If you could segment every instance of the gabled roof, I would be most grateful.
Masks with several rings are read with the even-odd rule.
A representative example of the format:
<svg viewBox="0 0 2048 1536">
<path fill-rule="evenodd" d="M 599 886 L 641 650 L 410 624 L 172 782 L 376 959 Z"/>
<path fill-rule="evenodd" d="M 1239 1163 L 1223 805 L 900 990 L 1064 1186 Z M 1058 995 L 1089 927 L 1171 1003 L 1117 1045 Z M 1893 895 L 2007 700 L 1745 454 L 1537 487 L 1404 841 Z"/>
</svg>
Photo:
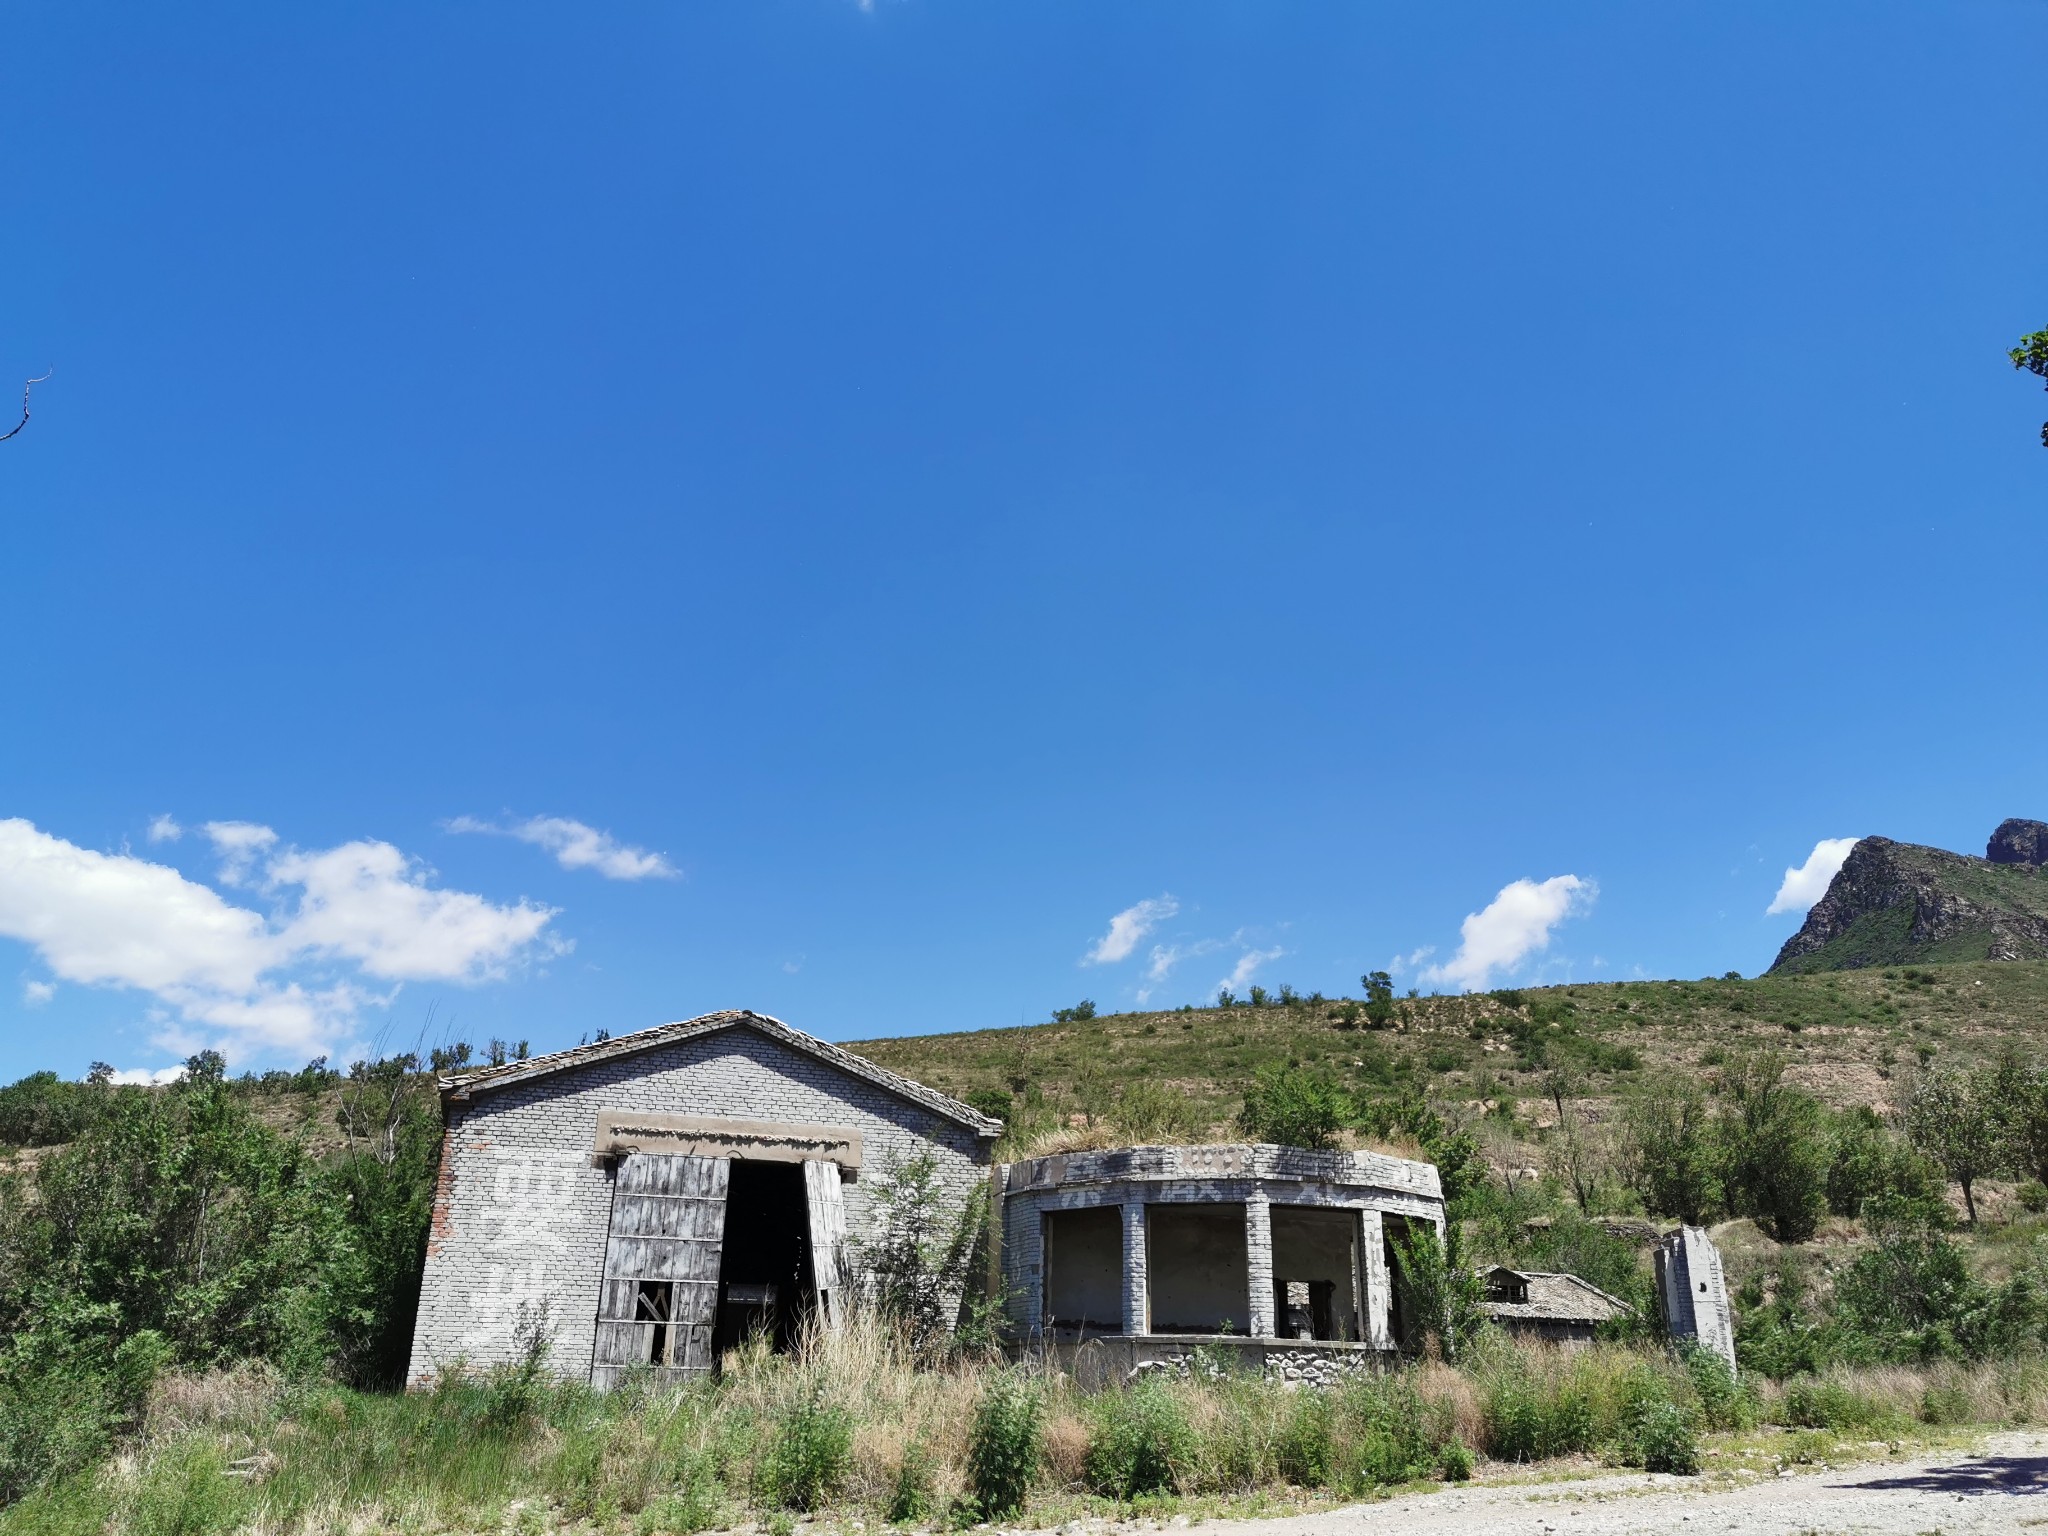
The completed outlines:
<svg viewBox="0 0 2048 1536">
<path fill-rule="evenodd" d="M 444 1102 L 468 1102 L 476 1096 L 557 1073 L 734 1028 L 748 1028 L 784 1046 L 807 1054 L 990 1138 L 1000 1135 L 1004 1124 L 959 1101 L 771 1017 L 746 1010 L 724 1010 L 688 1020 L 669 1023 L 574 1048 L 438 1081 Z"/>
<path fill-rule="evenodd" d="M 1493 1265 L 1481 1274 L 1489 1277 L 1497 1271 L 1526 1281 L 1528 1301 L 1522 1303 L 1493 1301 L 1482 1302 L 1483 1311 L 1496 1320 L 1536 1320 L 1596 1323 L 1633 1312 L 1632 1306 L 1575 1275 L 1563 1273 L 1516 1271 Z"/>
</svg>

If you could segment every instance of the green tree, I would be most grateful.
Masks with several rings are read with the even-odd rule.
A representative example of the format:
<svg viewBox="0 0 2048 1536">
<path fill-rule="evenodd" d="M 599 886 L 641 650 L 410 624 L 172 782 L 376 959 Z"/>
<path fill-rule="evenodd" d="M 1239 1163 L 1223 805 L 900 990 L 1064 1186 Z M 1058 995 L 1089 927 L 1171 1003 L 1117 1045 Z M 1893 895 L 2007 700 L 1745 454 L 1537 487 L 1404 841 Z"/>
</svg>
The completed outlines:
<svg viewBox="0 0 2048 1536">
<path fill-rule="evenodd" d="M 2022 338 L 2020 345 L 2010 350 L 2008 355 L 2015 368 L 2048 380 L 2048 329 L 2032 333 Z M 2042 430 L 2042 444 L 2048 447 L 2048 423 L 2044 423 Z"/>
<path fill-rule="evenodd" d="M 928 1148 L 913 1155 L 887 1159 L 873 1177 L 869 1198 L 873 1214 L 868 1235 L 854 1244 L 852 1255 L 869 1303 L 901 1331 L 917 1358 L 929 1360 L 944 1352 L 951 1342 L 951 1327 L 976 1258 L 987 1219 L 986 1186 L 978 1183 L 964 1208 L 941 1184 L 936 1153 Z"/>
<path fill-rule="evenodd" d="M 1384 1029 L 1392 1026 L 1395 1021 L 1394 993 L 1391 975 L 1382 969 L 1366 973 L 1361 979 L 1366 998 L 1364 1010 L 1367 1026 L 1374 1029 Z"/>
<path fill-rule="evenodd" d="M 1961 1187 L 1969 1222 L 1975 1225 L 1974 1184 L 1980 1179 L 2000 1172 L 2005 1164 L 2007 1138 L 1995 1096 L 1996 1069 L 1972 1071 L 1948 1067 L 1925 1074 L 1911 1092 L 1905 1110 L 1905 1126 L 1910 1140 Z"/>
<path fill-rule="evenodd" d="M 1885 1196 L 1932 1209 L 1942 1206 L 1943 1175 L 1909 1145 L 1894 1137 L 1869 1107 L 1861 1107 L 1840 1118 L 1827 1179 L 1828 1206 L 1836 1215 L 1859 1217 L 1866 1202 Z"/>
<path fill-rule="evenodd" d="M 1826 1210 L 1826 1177 L 1830 1159 L 1825 1113 L 1817 1099 L 1784 1083 L 1785 1059 L 1770 1051 L 1733 1061 L 1723 1072 L 1723 1090 L 1733 1101 L 1732 1113 L 1722 1120 L 1724 1185 L 1740 1211 L 1766 1225 L 1778 1242 L 1804 1242 L 1813 1236 Z"/>
<path fill-rule="evenodd" d="M 1303 1065 L 1262 1069 L 1246 1089 L 1238 1123 L 1243 1132 L 1254 1141 L 1312 1149 L 1328 1147 L 1353 1117 L 1353 1105 L 1339 1084 L 1327 1071 Z"/>
<path fill-rule="evenodd" d="M 1418 1335 L 1416 1343 L 1433 1338 L 1443 1359 L 1448 1362 L 1459 1360 L 1484 1325 L 1485 1283 L 1465 1258 L 1460 1225 L 1452 1222 L 1441 1239 L 1433 1223 L 1410 1222 L 1407 1230 L 1392 1246 L 1398 1278 Z"/>
<path fill-rule="evenodd" d="M 1992 1101 L 1997 1105 L 2007 1166 L 2048 1185 L 2048 1070 L 2025 1061 L 2016 1050 L 2005 1051 L 1995 1070 Z"/>
<path fill-rule="evenodd" d="M 1623 1180 L 1651 1213 L 1674 1217 L 1689 1225 L 1702 1225 L 1722 1203 L 1722 1189 L 1715 1129 L 1706 1097 L 1695 1080 L 1675 1074 L 1625 1103 L 1620 1118 L 1620 1167 Z"/>
</svg>

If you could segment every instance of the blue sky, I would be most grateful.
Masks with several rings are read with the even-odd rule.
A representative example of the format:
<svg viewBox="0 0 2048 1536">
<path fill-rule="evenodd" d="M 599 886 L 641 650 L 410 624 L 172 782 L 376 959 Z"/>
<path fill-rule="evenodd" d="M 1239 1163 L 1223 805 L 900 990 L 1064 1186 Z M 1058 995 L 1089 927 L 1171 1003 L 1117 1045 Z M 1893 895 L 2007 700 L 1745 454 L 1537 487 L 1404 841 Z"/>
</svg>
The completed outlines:
<svg viewBox="0 0 2048 1536">
<path fill-rule="evenodd" d="M 556 1046 L 724 1006 L 753 1006 L 833 1038 L 1018 1023 L 1088 995 L 1106 1008 L 1206 999 L 1228 977 L 1335 992 L 1399 956 L 1404 986 L 1759 971 L 1800 918 L 1777 893 L 1818 842 L 1875 832 L 1974 851 L 2003 816 L 2043 814 L 2042 397 L 2001 353 L 2048 318 L 2042 122 L 2025 64 L 2048 55 L 2041 5 L 952 5 L 906 0 L 548 7 L 18 7 L 0 63 L 10 166 L 0 189 L 0 384 L 56 368 L 0 469 L 0 1072 L 162 1069 L 201 1043 L 257 1068 L 445 1030 Z"/>
</svg>

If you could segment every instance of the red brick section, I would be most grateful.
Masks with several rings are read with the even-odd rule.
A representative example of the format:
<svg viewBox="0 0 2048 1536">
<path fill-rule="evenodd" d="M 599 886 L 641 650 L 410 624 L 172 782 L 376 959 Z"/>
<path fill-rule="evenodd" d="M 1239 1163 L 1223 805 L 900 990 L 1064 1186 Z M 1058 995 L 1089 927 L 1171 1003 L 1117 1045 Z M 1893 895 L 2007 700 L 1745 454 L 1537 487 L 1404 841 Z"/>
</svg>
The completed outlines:
<svg viewBox="0 0 2048 1536">
<path fill-rule="evenodd" d="M 451 1127 L 445 1130 L 440 1156 L 434 1204 L 430 1224 L 430 1235 L 427 1250 L 429 1255 L 438 1254 L 444 1240 L 453 1235 L 452 1215 L 455 1181 L 455 1129 Z"/>
</svg>

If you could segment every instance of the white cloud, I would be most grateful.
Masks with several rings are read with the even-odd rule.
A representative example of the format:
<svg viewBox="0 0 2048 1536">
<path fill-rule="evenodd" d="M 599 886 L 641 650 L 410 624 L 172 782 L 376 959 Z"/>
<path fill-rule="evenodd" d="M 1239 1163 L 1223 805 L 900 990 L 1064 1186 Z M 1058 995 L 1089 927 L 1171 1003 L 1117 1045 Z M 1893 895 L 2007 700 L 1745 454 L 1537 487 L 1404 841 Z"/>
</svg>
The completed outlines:
<svg viewBox="0 0 2048 1536">
<path fill-rule="evenodd" d="M 1409 970 L 1419 967 L 1437 951 L 1435 945 L 1423 945 L 1405 955 L 1396 955 L 1387 963 L 1390 974 L 1399 975 Z"/>
<path fill-rule="evenodd" d="M 1598 895 L 1596 884 L 1568 873 L 1539 883 L 1523 878 L 1504 887 L 1489 905 L 1463 919 L 1459 949 L 1445 964 L 1424 968 L 1421 979 L 1435 985 L 1449 984 L 1465 991 L 1484 990 L 1497 972 L 1512 973 L 1525 958 L 1548 947 L 1553 931 L 1565 919 L 1589 909 Z"/>
<path fill-rule="evenodd" d="M 42 1006 L 52 1000 L 56 991 L 55 985 L 46 981 L 30 980 L 23 984 L 23 1002 L 25 1006 L 34 1007 Z"/>
<path fill-rule="evenodd" d="M 163 1085 L 177 1081 L 185 1075 L 185 1068 L 181 1065 L 159 1069 L 121 1069 L 113 1072 L 109 1081 L 115 1084 L 145 1086 Z"/>
<path fill-rule="evenodd" d="M 1084 965 L 1113 964 L 1127 959 L 1142 940 L 1161 924 L 1178 914 L 1178 902 L 1170 894 L 1141 901 L 1113 916 L 1107 932 L 1082 961 Z"/>
<path fill-rule="evenodd" d="M 1249 949 L 1240 955 L 1231 973 L 1218 983 L 1219 990 L 1226 987 L 1233 991 L 1247 984 L 1261 966 L 1288 953 L 1282 948 L 1275 947 L 1267 949 Z"/>
<path fill-rule="evenodd" d="M 183 834 L 183 827 L 169 814 L 161 814 L 152 819 L 147 830 L 148 840 L 153 843 L 179 840 Z"/>
<path fill-rule="evenodd" d="M 570 818 L 538 816 L 514 823 L 500 824 L 460 815 L 442 824 L 451 833 L 507 836 L 537 846 L 552 854 L 564 869 L 593 869 L 608 879 L 632 881 L 649 878 L 676 878 L 680 872 L 662 855 L 617 841 L 611 834 Z"/>
<path fill-rule="evenodd" d="M 430 871 L 385 842 L 357 841 L 324 851 L 280 850 L 273 831 L 247 823 L 210 823 L 204 830 L 222 857 L 222 883 L 259 890 L 274 902 L 268 914 L 242 907 L 167 865 L 78 847 L 19 819 L 0 820 L 0 935 L 27 943 L 59 981 L 140 990 L 164 1004 L 157 1042 L 182 1053 L 204 1042 L 236 1057 L 332 1049 L 366 1006 L 389 1003 L 396 990 L 365 987 L 364 980 L 477 982 L 504 976 L 517 961 L 567 949 L 546 930 L 556 911 L 525 901 L 507 905 L 430 885 Z"/>
<path fill-rule="evenodd" d="M 271 829 L 254 822 L 207 822 L 202 828 L 221 860 L 221 878 L 226 884 L 238 886 L 248 883 L 255 860 L 276 843 L 278 835 Z"/>
<path fill-rule="evenodd" d="M 1819 840 L 1804 864 L 1796 868 L 1787 868 L 1777 893 L 1767 910 L 1767 916 L 1788 912 L 1805 912 L 1822 897 L 1859 838 L 1849 837 Z"/>
</svg>

